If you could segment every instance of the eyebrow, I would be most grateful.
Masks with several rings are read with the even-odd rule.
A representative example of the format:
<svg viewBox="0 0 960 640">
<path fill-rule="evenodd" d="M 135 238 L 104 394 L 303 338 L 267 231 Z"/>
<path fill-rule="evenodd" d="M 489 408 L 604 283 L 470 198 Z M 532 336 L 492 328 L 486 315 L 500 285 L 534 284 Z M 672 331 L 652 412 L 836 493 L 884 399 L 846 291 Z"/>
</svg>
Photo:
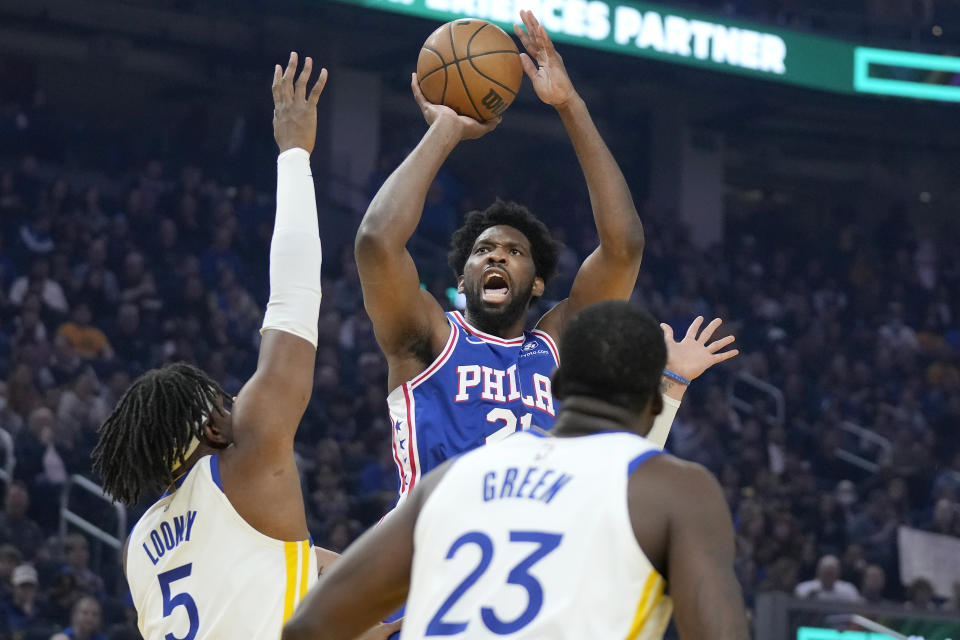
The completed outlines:
<svg viewBox="0 0 960 640">
<path fill-rule="evenodd" d="M 517 248 L 529 251 L 530 249 L 529 243 L 525 244 L 521 241 L 515 241 L 511 240 L 498 242 L 488 239 L 478 239 L 474 245 L 474 249 L 475 249 L 481 246 L 487 246 L 502 245 L 508 248 Z"/>
</svg>

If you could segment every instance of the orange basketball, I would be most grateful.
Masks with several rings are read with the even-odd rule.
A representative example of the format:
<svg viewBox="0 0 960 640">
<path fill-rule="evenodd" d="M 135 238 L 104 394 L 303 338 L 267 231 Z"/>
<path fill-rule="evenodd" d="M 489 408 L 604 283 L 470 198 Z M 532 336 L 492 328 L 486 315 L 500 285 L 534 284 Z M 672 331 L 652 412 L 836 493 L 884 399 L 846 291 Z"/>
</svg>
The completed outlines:
<svg viewBox="0 0 960 640">
<path fill-rule="evenodd" d="M 463 19 L 444 24 L 428 37 L 419 54 L 417 65 L 417 75 L 422 92 L 429 102 L 449 106 L 459 114 L 468 116 L 482 122 L 500 116 L 513 101 L 522 81 L 522 67 L 517 47 L 512 38 L 503 30 L 487 21 L 476 19 Z"/>
</svg>

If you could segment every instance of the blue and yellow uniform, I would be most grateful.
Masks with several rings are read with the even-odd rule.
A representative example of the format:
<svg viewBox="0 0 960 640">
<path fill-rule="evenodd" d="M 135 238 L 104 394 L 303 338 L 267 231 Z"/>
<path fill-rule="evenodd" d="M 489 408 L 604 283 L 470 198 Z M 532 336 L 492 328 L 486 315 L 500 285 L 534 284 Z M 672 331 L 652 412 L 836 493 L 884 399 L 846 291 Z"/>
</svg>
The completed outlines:
<svg viewBox="0 0 960 640">
<path fill-rule="evenodd" d="M 173 637 L 183 640 L 250 638 L 279 640 L 284 623 L 317 579 L 317 562 L 310 540 L 282 541 L 268 537 L 253 528 L 238 514 L 223 491 L 219 475 L 219 456 L 208 456 L 200 459 L 172 490 L 159 499 L 140 519 L 131 532 L 126 551 L 126 572 L 138 618 L 140 631 L 145 640 L 162 640 Z"/>
</svg>

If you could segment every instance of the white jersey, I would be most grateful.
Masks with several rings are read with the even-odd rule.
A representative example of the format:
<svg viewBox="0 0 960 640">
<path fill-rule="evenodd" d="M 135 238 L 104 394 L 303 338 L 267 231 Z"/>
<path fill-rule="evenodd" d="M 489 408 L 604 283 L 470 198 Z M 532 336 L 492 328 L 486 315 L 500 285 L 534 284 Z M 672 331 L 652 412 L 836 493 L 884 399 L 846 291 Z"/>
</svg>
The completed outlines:
<svg viewBox="0 0 960 640">
<path fill-rule="evenodd" d="M 126 572 L 138 618 L 140 632 L 146 640 L 233 640 L 244 638 L 263 640 L 279 639 L 283 625 L 307 591 L 317 580 L 317 562 L 310 541 L 286 542 L 268 537 L 254 529 L 235 510 L 221 488 L 219 473 L 219 456 L 206 456 L 197 462 L 172 493 L 166 494 L 143 515 L 131 532 L 126 553 Z"/>
<path fill-rule="evenodd" d="M 665 582 L 644 554 L 635 538 L 627 506 L 628 473 L 661 450 L 645 439 L 628 433 L 606 433 L 574 438 L 545 437 L 533 432 L 520 432 L 502 442 L 467 453 L 454 462 L 421 509 L 414 533 L 414 555 L 410 588 L 401 638 L 410 639 L 436 635 L 463 638 L 559 639 L 620 638 L 647 640 L 661 638 L 672 611 L 672 601 L 664 594 Z"/>
</svg>

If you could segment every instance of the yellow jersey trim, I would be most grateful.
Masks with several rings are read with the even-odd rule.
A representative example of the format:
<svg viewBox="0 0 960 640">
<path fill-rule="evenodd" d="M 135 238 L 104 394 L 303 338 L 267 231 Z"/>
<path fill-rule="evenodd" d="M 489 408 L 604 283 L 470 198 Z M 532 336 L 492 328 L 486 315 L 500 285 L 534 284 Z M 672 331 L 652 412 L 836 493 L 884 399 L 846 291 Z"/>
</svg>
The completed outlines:
<svg viewBox="0 0 960 640">
<path fill-rule="evenodd" d="M 656 606 L 662 598 L 663 594 L 664 582 L 657 573 L 651 571 L 644 585 L 638 604 L 635 616 L 630 629 L 626 637 L 629 640 L 633 640 L 637 639 L 643 630 Z M 656 585 L 656 595 L 651 598 L 654 591 Z"/>
</svg>

